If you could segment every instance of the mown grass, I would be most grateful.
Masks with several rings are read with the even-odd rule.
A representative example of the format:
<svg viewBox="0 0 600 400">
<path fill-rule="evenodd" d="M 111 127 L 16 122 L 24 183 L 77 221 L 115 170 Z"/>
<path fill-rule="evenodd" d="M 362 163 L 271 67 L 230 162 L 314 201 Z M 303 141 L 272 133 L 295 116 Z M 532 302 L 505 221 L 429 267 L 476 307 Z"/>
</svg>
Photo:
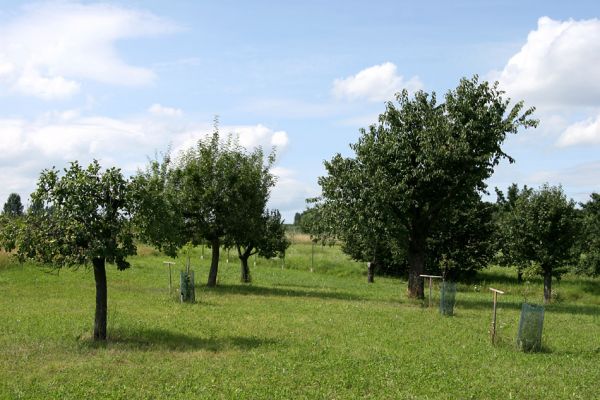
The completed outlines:
<svg viewBox="0 0 600 400">
<path fill-rule="evenodd" d="M 175 292 L 168 291 L 168 270 L 161 261 L 168 260 L 152 249 L 141 248 L 141 255 L 131 258 L 132 268 L 121 273 L 109 265 L 109 341 L 99 345 L 90 340 L 94 309 L 94 274 L 84 268 L 55 272 L 27 264 L 22 266 L 0 259 L 0 398 L 43 398 L 188 399 L 192 398 L 271 399 L 287 398 L 324 399 L 370 398 L 375 399 L 587 399 L 598 398 L 600 347 L 600 281 L 567 276 L 556 288 L 558 300 L 546 309 L 543 353 L 520 353 L 514 345 L 521 303 L 525 297 L 534 302 L 542 297 L 541 281 L 518 286 L 511 271 L 494 268 L 480 273 L 479 282 L 459 285 L 454 317 L 441 317 L 436 310 L 405 298 L 406 283 L 397 279 L 377 278 L 375 284 L 367 285 L 363 264 L 348 261 L 336 247 L 315 247 L 315 272 L 310 272 L 311 243 L 297 241 L 290 250 L 282 270 L 282 260 L 257 260 L 257 267 L 251 265 L 253 284 L 239 284 L 239 267 L 231 252 L 229 264 L 223 251 L 217 289 L 204 287 L 208 271 L 208 251 L 202 261 L 197 249 L 191 258 L 197 281 L 197 304 L 179 304 Z M 498 346 L 490 345 L 491 300 L 490 285 L 508 292 L 500 298 L 498 317 Z M 181 259 L 174 270 L 183 268 Z"/>
</svg>

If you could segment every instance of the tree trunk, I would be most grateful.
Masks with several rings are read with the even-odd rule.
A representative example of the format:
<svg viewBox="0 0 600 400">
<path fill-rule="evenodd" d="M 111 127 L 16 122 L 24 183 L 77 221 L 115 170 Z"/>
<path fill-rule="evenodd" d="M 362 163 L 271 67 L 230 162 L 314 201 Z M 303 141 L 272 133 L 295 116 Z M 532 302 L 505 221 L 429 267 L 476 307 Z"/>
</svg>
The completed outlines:
<svg viewBox="0 0 600 400">
<path fill-rule="evenodd" d="M 552 275 L 551 270 L 544 270 L 544 303 L 548 305 L 551 301 L 551 295 Z"/>
<path fill-rule="evenodd" d="M 219 258 L 220 248 L 220 242 L 219 237 L 212 239 L 211 243 L 212 255 L 210 270 L 207 283 L 207 287 L 215 287 L 217 283 L 217 278 Z"/>
<path fill-rule="evenodd" d="M 368 274 L 367 279 L 368 283 L 374 283 L 374 279 L 375 273 L 376 263 L 374 262 L 368 262 L 367 265 L 367 270 Z"/>
<path fill-rule="evenodd" d="M 107 337 L 107 285 L 105 263 L 105 258 L 94 258 L 92 261 L 94 271 L 94 275 L 96 287 L 96 307 L 95 314 L 94 331 L 93 335 L 94 341 L 105 341 Z"/>
<path fill-rule="evenodd" d="M 520 269 L 518 269 L 517 272 L 517 283 L 520 284 L 523 282 L 523 271 Z"/>
<path fill-rule="evenodd" d="M 417 236 L 410 239 L 408 251 L 409 276 L 408 287 L 408 297 L 420 299 L 424 299 L 424 292 L 423 279 L 420 275 L 424 274 L 425 268 L 425 236 Z"/>
<path fill-rule="evenodd" d="M 239 257 L 241 262 L 241 282 L 244 283 L 250 283 L 251 281 L 249 268 L 248 264 L 248 260 L 249 256 L 245 254 L 244 254 Z"/>
</svg>

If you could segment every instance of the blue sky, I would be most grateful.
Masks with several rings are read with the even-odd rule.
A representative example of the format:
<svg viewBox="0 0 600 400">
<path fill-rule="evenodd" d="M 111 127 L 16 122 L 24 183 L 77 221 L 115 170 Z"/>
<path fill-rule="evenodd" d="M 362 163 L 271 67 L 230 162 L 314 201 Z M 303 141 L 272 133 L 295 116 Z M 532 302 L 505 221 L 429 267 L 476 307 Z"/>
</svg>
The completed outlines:
<svg viewBox="0 0 600 400">
<path fill-rule="evenodd" d="M 568 195 L 581 202 L 593 191 L 600 191 L 600 15 L 598 2 L 505 2 L 297 1 L 152 1 L 116 2 L 0 2 L 0 202 L 14 191 L 27 199 L 42 168 L 63 166 L 69 161 L 100 159 L 103 165 L 118 165 L 129 175 L 156 153 L 168 148 L 181 149 L 211 131 L 213 116 L 219 115 L 222 133 L 236 133 L 244 146 L 276 146 L 279 158 L 275 171 L 279 178 L 272 195 L 271 207 L 279 208 L 288 220 L 305 207 L 304 199 L 318 194 L 317 176 L 324 174 L 323 161 L 338 152 L 350 155 L 348 144 L 357 140 L 359 128 L 373 122 L 399 89 L 435 91 L 441 94 L 456 85 L 461 77 L 477 74 L 486 79 L 498 80 L 511 98 L 525 100 L 527 105 L 536 107 L 541 127 L 515 135 L 506 142 L 506 151 L 517 159 L 516 165 L 501 164 L 489 185 L 505 187 L 512 182 L 537 186 L 543 183 L 562 184 Z"/>
</svg>

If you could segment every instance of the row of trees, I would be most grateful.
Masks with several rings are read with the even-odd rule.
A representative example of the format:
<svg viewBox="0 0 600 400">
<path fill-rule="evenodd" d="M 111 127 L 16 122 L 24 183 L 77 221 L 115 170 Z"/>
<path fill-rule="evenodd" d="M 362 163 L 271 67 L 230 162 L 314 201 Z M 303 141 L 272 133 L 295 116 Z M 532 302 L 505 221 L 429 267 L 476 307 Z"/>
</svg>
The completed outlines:
<svg viewBox="0 0 600 400">
<path fill-rule="evenodd" d="M 136 253 L 135 239 L 139 239 L 155 246 L 174 257 L 185 244 L 209 243 L 213 253 L 208 283 L 209 287 L 217 284 L 219 250 L 222 245 L 236 248 L 241 262 L 242 281 L 250 282 L 248 259 L 255 252 L 267 258 L 282 255 L 288 246 L 280 212 L 266 208 L 271 189 L 275 181 L 270 169 L 275 159 L 274 153 L 266 157 L 260 148 L 249 153 L 230 137 L 222 141 L 216 125 L 214 133 L 174 159 L 168 156 L 149 162 L 148 167 L 130 179 L 126 179 L 118 168 L 103 169 L 96 160 L 86 168 L 74 161 L 62 174 L 54 168 L 42 172 L 35 191 L 31 196 L 33 206 L 24 214 L 4 213 L 0 222 L 0 242 L 5 250 L 14 251 L 21 261 L 32 260 L 58 268 L 92 264 L 96 285 L 96 309 L 94 331 L 94 340 L 106 340 L 107 300 L 106 263 L 116 264 L 119 271 L 128 268 L 127 257 Z"/>
</svg>

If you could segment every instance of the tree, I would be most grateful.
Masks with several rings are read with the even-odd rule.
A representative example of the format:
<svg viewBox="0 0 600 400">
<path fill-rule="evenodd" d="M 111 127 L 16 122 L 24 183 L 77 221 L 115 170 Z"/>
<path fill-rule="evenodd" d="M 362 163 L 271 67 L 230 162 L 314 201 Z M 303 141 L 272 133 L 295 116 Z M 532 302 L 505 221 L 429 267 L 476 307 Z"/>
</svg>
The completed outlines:
<svg viewBox="0 0 600 400">
<path fill-rule="evenodd" d="M 33 201 L 44 206 L 38 212 L 28 214 L 16 241 L 17 255 L 22 260 L 29 259 L 58 268 L 92 264 L 96 286 L 96 306 L 93 339 L 106 341 L 107 310 L 107 285 L 105 263 L 114 263 L 120 271 L 130 267 L 125 257 L 136 253 L 129 222 L 130 202 L 128 181 L 124 179 L 119 168 L 110 168 L 102 171 L 99 162 L 95 161 L 84 169 L 76 162 L 72 162 L 61 177 L 55 168 L 41 172 L 36 191 L 32 195 Z"/>
<path fill-rule="evenodd" d="M 387 205 L 382 202 L 383 198 L 373 195 L 383 189 L 378 186 L 382 183 L 372 174 L 377 172 L 369 170 L 369 166 L 360 159 L 345 158 L 338 154 L 330 161 L 324 163 L 329 175 L 318 179 L 324 196 L 317 201 L 316 207 L 305 212 L 301 221 L 314 236 L 323 235 L 324 231 L 330 235 L 338 237 L 342 242 L 342 250 L 354 260 L 368 262 L 367 281 L 373 283 L 376 269 L 392 265 L 400 257 L 393 257 L 401 251 L 393 238 L 403 235 L 402 226 L 392 225 L 385 211 Z"/>
<path fill-rule="evenodd" d="M 517 270 L 517 282 L 521 284 L 523 277 L 523 273 L 529 267 L 529 263 L 518 257 L 516 250 L 512 248 L 513 242 L 511 238 L 513 234 L 511 226 L 508 222 L 513 216 L 518 199 L 523 196 L 530 196 L 533 190 L 526 185 L 521 189 L 514 183 L 508 187 L 506 197 L 500 189 L 495 188 L 497 197 L 496 206 L 493 219 L 495 227 L 496 259 L 500 265 L 510 267 L 514 266 Z"/>
<path fill-rule="evenodd" d="M 255 254 L 268 258 L 284 253 L 289 244 L 285 236 L 285 230 L 281 216 L 278 210 L 270 211 L 266 209 L 271 189 L 275 183 L 275 178 L 270 170 L 275 160 L 275 153 L 273 152 L 265 159 L 262 149 L 258 148 L 251 152 L 246 152 L 239 149 L 235 150 L 238 161 L 236 173 L 239 180 L 235 186 L 236 198 L 232 200 L 231 206 L 229 210 L 228 224 L 224 228 L 225 235 L 224 242 L 226 246 L 236 248 L 241 265 L 241 281 L 248 284 L 251 280 L 248 262 L 249 257 Z"/>
<path fill-rule="evenodd" d="M 16 193 L 11 193 L 8 198 L 3 208 L 3 214 L 10 217 L 15 217 L 22 216 L 24 207 L 22 206 L 20 195 Z"/>
<path fill-rule="evenodd" d="M 131 189 L 133 204 L 133 213 L 132 220 L 140 239 L 146 243 L 151 244 L 171 257 L 175 257 L 179 249 L 187 243 L 190 239 L 185 231 L 185 224 L 180 203 L 178 188 L 173 187 L 172 170 L 172 160 L 167 154 L 162 161 L 151 160 L 145 170 L 141 170 L 132 178 Z"/>
<path fill-rule="evenodd" d="M 600 275 L 600 194 L 596 193 L 592 193 L 588 202 L 581 204 L 582 208 L 581 213 L 581 234 L 579 235 L 577 248 L 579 252 L 578 271 L 594 276 Z"/>
<path fill-rule="evenodd" d="M 260 171 L 254 170 L 247 165 L 256 166 L 259 160 L 262 169 L 263 155 L 260 148 L 249 154 L 230 135 L 225 141 L 221 141 L 217 124 L 212 136 L 199 140 L 195 147 L 183 152 L 178 159 L 171 174 L 172 186 L 178 195 L 177 203 L 182 213 L 184 224 L 183 231 L 188 240 L 196 244 L 203 240 L 210 242 L 212 253 L 211 265 L 207 285 L 216 287 L 217 279 L 220 244 L 229 231 L 243 224 L 245 229 L 252 229 L 246 222 L 252 220 L 247 213 L 256 211 L 259 207 L 246 205 L 248 195 L 256 195 L 258 200 L 252 202 L 262 202 L 260 190 L 265 190 L 254 186 L 261 180 L 256 180 L 254 175 Z M 272 179 L 269 174 L 269 179 L 261 184 L 268 189 L 272 184 Z M 273 155 L 266 164 L 271 165 Z M 257 189 L 257 193 L 251 194 Z"/>
<path fill-rule="evenodd" d="M 465 203 L 465 199 L 486 190 L 485 180 L 491 176 L 496 165 L 504 158 L 514 161 L 500 148 L 508 133 L 515 133 L 522 127 L 536 127 L 537 121 L 530 118 L 534 108 L 523 111 L 523 102 L 518 102 L 510 108 L 510 99 L 505 99 L 497 83 L 490 85 L 475 78 L 462 79 L 457 88 L 446 94 L 444 103 L 438 104 L 435 93 L 429 94 L 419 91 L 410 99 L 406 90 L 396 95 L 398 106 L 391 102 L 387 103 L 385 112 L 380 115 L 378 124 L 371 125 L 367 130 L 362 129 L 358 143 L 351 145 L 356 155 L 354 159 L 360 166 L 355 185 L 370 187 L 370 195 L 379 219 L 405 234 L 395 239 L 406 249 L 408 268 L 408 292 L 411 297 L 423 298 L 423 283 L 420 275 L 424 273 L 427 259 L 427 241 L 434 235 L 442 216 Z M 329 209 L 347 207 L 355 197 L 342 201 L 324 193 L 324 201 L 332 203 Z M 327 185 L 327 179 L 341 181 L 334 168 L 328 168 L 329 176 L 320 180 L 322 188 Z M 348 168 L 355 168 L 350 158 Z M 336 192 L 335 183 L 329 192 Z M 366 179 L 373 182 L 371 187 Z"/>
<path fill-rule="evenodd" d="M 511 249 L 511 256 L 520 264 L 528 264 L 534 266 L 544 279 L 544 301 L 547 303 L 551 301 L 551 293 L 552 277 L 559 278 L 565 271 L 565 265 L 573 261 L 572 250 L 578 228 L 576 217 L 575 204 L 572 200 L 567 199 L 561 187 L 554 187 L 546 184 L 538 190 L 523 191 L 517 200 L 513 211 L 506 222 L 510 235 L 505 236 L 506 246 Z"/>
<path fill-rule="evenodd" d="M 225 241 L 233 243 L 237 250 L 241 265 L 241 282 L 246 283 L 251 282 L 251 279 L 248 261 L 252 255 L 257 254 L 265 258 L 272 258 L 278 256 L 283 256 L 290 244 L 286 237 L 285 227 L 284 222 L 278 210 L 269 211 L 265 210 L 260 216 L 260 220 L 251 222 L 254 225 L 245 230 L 230 234 Z"/>
</svg>

